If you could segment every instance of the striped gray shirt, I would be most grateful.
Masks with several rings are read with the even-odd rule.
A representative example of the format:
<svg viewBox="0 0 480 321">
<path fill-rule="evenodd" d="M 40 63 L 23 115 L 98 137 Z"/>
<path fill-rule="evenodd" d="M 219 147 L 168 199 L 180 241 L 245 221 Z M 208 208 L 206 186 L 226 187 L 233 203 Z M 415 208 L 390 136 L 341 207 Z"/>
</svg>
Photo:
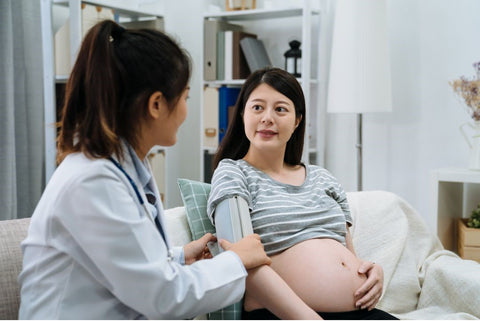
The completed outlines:
<svg viewBox="0 0 480 321">
<path fill-rule="evenodd" d="M 212 215 L 217 204 L 226 199 L 238 195 L 247 201 L 251 212 L 252 225 L 255 233 L 259 234 L 268 255 L 276 254 L 300 242 L 314 238 L 328 238 L 336 240 L 345 245 L 346 223 L 353 224 L 345 192 L 336 179 L 324 168 L 313 165 L 306 165 L 306 179 L 300 187 L 283 183 L 274 180 L 264 173 L 243 160 L 224 159 L 219 164 L 212 178 L 212 188 L 209 196 L 207 211 L 209 217 L 213 223 Z"/>
</svg>

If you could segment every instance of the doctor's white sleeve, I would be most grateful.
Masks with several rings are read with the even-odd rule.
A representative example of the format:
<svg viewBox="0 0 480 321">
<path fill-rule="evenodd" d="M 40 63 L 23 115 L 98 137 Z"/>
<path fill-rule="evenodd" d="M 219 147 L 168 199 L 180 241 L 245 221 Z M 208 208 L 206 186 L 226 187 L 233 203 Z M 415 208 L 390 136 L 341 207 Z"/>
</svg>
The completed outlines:
<svg viewBox="0 0 480 321">
<path fill-rule="evenodd" d="M 80 176 L 77 181 L 64 191 L 68 196 L 59 199 L 59 208 L 68 208 L 72 210 L 68 213 L 58 213 L 60 224 L 75 242 L 72 253 L 91 275 L 124 304 L 151 319 L 185 319 L 216 310 L 239 301 L 244 295 L 247 272 L 236 254 L 230 251 L 224 252 L 212 259 L 198 261 L 191 265 L 182 265 L 168 258 L 168 250 L 155 225 L 144 215 L 135 195 L 128 182 L 114 170 L 106 174 L 104 166 L 101 171 Z"/>
</svg>

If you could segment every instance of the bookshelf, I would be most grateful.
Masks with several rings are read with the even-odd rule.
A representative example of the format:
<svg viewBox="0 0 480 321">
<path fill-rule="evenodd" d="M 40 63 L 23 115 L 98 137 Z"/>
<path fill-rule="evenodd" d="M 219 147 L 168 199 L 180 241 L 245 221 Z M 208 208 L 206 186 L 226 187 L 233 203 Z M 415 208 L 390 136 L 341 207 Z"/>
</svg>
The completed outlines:
<svg viewBox="0 0 480 321">
<path fill-rule="evenodd" d="M 284 68 L 285 61 L 283 55 L 289 48 L 288 42 L 294 39 L 301 41 L 302 58 L 301 77 L 297 78 L 302 87 L 305 96 L 307 111 L 307 124 L 306 128 L 303 159 L 305 163 L 323 164 L 323 154 L 320 141 L 316 139 L 315 129 L 319 127 L 321 113 L 316 111 L 325 103 L 318 97 L 325 97 L 324 93 L 325 81 L 324 76 L 321 72 L 320 46 L 321 18 L 322 11 L 318 8 L 313 8 L 311 0 L 304 0 L 302 4 L 292 7 L 264 9 L 260 8 L 247 10 L 207 13 L 203 15 L 204 26 L 208 21 L 219 21 L 242 26 L 244 32 L 255 34 L 264 44 L 274 67 Z M 219 143 L 212 145 L 211 138 L 206 138 L 206 134 L 213 135 L 214 130 L 207 128 L 205 124 L 211 124 L 214 119 L 208 119 L 212 114 L 207 113 L 209 107 L 205 99 L 205 88 L 218 88 L 222 86 L 233 87 L 241 87 L 245 79 L 212 80 L 211 77 L 205 77 L 205 69 L 209 68 L 208 61 L 208 49 L 204 48 L 202 59 L 200 98 L 201 109 L 200 118 L 200 127 L 201 131 L 200 140 L 200 180 L 208 182 L 211 176 L 209 169 L 211 160 Z M 203 33 L 203 42 L 205 47 L 206 36 L 211 37 L 213 35 L 205 35 L 205 27 Z"/>
<path fill-rule="evenodd" d="M 163 14 L 164 10 L 162 1 L 144 3 L 140 1 L 122 0 L 53 0 L 51 1 L 42 1 L 42 34 L 44 41 L 44 63 L 45 73 L 44 102 L 45 114 L 44 119 L 45 125 L 45 178 L 47 183 L 56 168 L 56 137 L 57 133 L 54 124 L 57 120 L 58 111 L 63 103 L 63 94 L 69 74 L 82 40 L 87 30 L 97 22 L 106 19 L 115 20 L 126 28 L 147 27 L 164 30 Z M 168 185 L 168 172 L 169 158 L 166 148 L 154 147 L 150 152 L 149 157 L 164 205 L 168 207 L 169 197 Z"/>
</svg>

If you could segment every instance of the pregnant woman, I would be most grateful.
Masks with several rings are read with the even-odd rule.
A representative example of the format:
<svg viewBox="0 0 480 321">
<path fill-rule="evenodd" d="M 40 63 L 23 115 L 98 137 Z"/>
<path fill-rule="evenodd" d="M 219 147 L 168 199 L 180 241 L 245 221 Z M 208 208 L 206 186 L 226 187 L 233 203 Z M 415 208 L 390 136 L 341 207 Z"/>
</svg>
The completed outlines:
<svg viewBox="0 0 480 321">
<path fill-rule="evenodd" d="M 325 319 L 395 319 L 392 315 L 374 308 L 381 296 L 383 285 L 383 269 L 371 262 L 365 262 L 356 257 L 349 231 L 352 221 L 345 192 L 335 178 L 326 169 L 313 165 L 301 164 L 305 127 L 305 102 L 302 90 L 297 80 L 287 72 L 276 68 L 266 68 L 255 72 L 245 81 L 235 107 L 234 117 L 216 155 L 214 173 L 208 207 L 208 215 L 215 223 L 215 208 L 223 201 L 236 196 L 242 198 L 248 203 L 254 232 L 260 235 L 265 250 L 272 260 L 271 266 L 265 266 L 249 272 L 245 297 L 243 318 L 256 319 L 293 318 L 296 307 L 305 304 Z"/>
</svg>

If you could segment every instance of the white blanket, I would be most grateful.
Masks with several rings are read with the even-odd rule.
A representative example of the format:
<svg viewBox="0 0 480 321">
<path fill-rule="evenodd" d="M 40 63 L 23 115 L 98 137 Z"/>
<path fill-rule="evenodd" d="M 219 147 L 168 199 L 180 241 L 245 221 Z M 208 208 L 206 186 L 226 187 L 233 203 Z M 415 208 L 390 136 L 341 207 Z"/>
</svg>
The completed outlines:
<svg viewBox="0 0 480 321">
<path fill-rule="evenodd" d="M 393 193 L 379 191 L 347 193 L 354 221 L 351 231 L 356 252 L 360 258 L 380 263 L 384 270 L 384 293 L 377 307 L 389 312 L 402 319 L 480 319 L 480 263 L 462 259 L 452 252 L 444 250 L 438 238 L 432 234 L 422 219 L 410 205 Z"/>
</svg>

